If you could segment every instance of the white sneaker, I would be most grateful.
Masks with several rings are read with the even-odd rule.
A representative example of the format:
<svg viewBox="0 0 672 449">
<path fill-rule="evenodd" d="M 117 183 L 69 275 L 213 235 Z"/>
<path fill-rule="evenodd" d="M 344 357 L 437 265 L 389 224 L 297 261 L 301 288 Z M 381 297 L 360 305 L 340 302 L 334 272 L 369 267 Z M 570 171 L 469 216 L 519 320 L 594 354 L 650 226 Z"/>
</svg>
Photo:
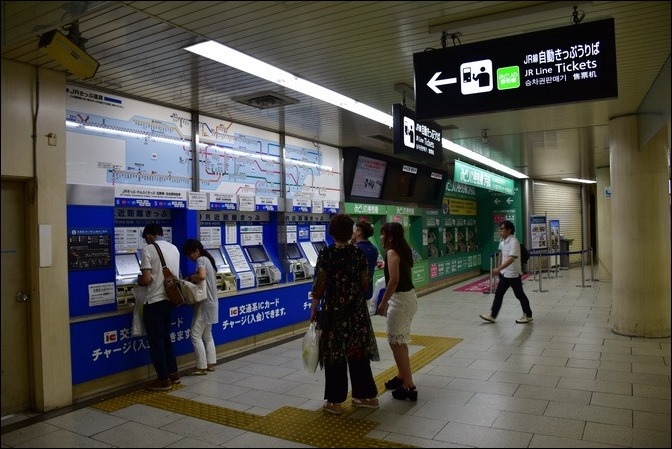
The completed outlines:
<svg viewBox="0 0 672 449">
<path fill-rule="evenodd" d="M 496 321 L 496 318 L 493 317 L 489 314 L 481 314 L 480 317 L 481 318 L 486 321 L 493 323 Z"/>
<path fill-rule="evenodd" d="M 516 323 L 527 323 L 533 321 L 533 318 L 525 315 L 522 316 L 522 317 L 516 320 Z"/>
</svg>

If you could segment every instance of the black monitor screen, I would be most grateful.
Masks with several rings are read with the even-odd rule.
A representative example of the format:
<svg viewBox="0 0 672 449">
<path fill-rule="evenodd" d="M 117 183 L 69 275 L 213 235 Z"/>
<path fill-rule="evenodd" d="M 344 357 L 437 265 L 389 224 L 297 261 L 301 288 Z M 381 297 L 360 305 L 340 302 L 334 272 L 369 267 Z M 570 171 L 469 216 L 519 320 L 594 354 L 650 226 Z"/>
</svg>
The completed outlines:
<svg viewBox="0 0 672 449">
<path fill-rule="evenodd" d="M 213 248 L 208 250 L 208 251 L 213 257 L 214 258 L 217 269 L 221 269 L 228 266 L 228 265 L 225 261 L 220 248 Z"/>
<path fill-rule="evenodd" d="M 288 259 L 298 259 L 302 258 L 302 255 L 297 243 L 288 243 L 286 247 L 287 255 Z"/>
<path fill-rule="evenodd" d="M 401 161 L 394 161 L 388 168 L 385 184 L 382 194 L 382 200 L 401 202 L 411 202 L 415 186 L 415 182 L 417 175 L 418 166 L 406 164 Z"/>
<path fill-rule="evenodd" d="M 265 250 L 260 244 L 255 246 L 251 246 L 245 247 L 250 262 L 255 263 L 259 263 L 266 262 L 269 260 Z"/>
<path fill-rule="evenodd" d="M 313 242 L 313 245 L 318 255 L 319 255 L 320 251 L 328 245 L 326 243 L 322 241 L 323 242 Z"/>
<path fill-rule="evenodd" d="M 445 186 L 448 176 L 445 172 L 432 171 L 426 172 L 419 173 L 416 181 L 414 195 L 415 202 L 419 204 L 439 208 L 442 202 L 445 190 Z"/>
</svg>

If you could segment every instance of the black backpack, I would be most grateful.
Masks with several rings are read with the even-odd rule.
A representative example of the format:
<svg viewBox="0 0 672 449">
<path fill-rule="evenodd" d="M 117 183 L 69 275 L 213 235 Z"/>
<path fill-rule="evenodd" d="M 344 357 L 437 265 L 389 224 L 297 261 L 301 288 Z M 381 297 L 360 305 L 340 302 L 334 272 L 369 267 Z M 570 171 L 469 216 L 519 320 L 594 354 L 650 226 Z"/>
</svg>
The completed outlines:
<svg viewBox="0 0 672 449">
<path fill-rule="evenodd" d="M 527 263 L 530 257 L 530 253 L 525 246 L 526 245 L 520 244 L 521 256 L 521 262 L 523 265 Z"/>
</svg>

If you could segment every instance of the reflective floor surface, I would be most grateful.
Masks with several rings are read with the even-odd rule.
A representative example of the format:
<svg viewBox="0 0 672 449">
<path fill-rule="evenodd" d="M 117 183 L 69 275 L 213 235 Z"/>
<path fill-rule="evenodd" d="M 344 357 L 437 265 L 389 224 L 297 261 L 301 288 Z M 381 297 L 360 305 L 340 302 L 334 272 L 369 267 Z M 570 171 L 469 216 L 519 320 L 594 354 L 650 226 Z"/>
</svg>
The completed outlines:
<svg viewBox="0 0 672 449">
<path fill-rule="evenodd" d="M 495 323 L 484 322 L 478 315 L 489 313 L 493 295 L 476 292 L 459 292 L 455 289 L 474 282 L 476 278 L 421 297 L 412 326 L 411 361 L 419 394 L 417 402 L 395 400 L 382 384 L 396 373 L 393 357 L 385 338 L 385 318 L 373 317 L 382 361 L 372 363 L 380 393 L 380 408 L 376 410 L 351 407 L 349 399 L 341 416 L 322 412 L 324 379 L 322 370 L 313 374 L 303 371 L 300 338 L 222 363 L 205 376 L 187 376 L 169 392 L 148 392 L 136 389 L 99 402 L 40 415 L 6 417 L 2 423 L 2 447 L 486 447 L 670 447 L 670 338 L 648 339 L 621 336 L 611 332 L 612 295 L 611 284 L 582 280 L 579 267 L 559 272 L 557 278 L 542 279 L 542 292 L 533 277 L 523 282 L 534 313 L 532 323 L 516 324 L 522 312 L 511 290 L 505 296 L 504 305 Z"/>
</svg>

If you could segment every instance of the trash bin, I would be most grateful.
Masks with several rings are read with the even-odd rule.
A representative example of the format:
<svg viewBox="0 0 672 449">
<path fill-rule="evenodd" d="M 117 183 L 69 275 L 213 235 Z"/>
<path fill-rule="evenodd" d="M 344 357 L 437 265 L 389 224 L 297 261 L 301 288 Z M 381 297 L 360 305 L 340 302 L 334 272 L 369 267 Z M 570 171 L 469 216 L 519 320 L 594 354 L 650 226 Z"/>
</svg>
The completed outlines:
<svg viewBox="0 0 672 449">
<path fill-rule="evenodd" d="M 569 252 L 569 246 L 572 241 L 565 239 L 561 236 L 559 241 L 560 245 L 560 252 L 563 253 Z M 560 268 L 569 268 L 570 264 L 569 259 L 569 254 L 560 254 Z"/>
</svg>

